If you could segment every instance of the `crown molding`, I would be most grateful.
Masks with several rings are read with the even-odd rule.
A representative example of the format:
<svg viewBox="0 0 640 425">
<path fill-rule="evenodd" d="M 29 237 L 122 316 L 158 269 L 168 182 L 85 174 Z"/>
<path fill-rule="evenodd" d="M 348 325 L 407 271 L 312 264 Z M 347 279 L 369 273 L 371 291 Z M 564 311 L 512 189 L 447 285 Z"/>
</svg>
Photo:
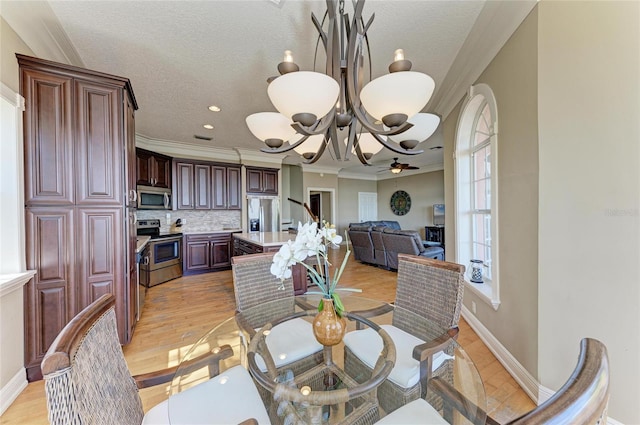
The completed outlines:
<svg viewBox="0 0 640 425">
<path fill-rule="evenodd" d="M 440 171 L 444 170 L 444 163 L 439 163 L 435 164 L 429 164 L 425 166 L 421 165 L 419 170 L 405 170 L 398 174 L 389 173 L 389 175 L 378 175 L 376 180 L 385 180 L 405 177 L 427 173 L 431 172 Z"/>
<path fill-rule="evenodd" d="M 0 96 L 8 102 L 14 107 L 20 111 L 25 111 L 25 99 L 20 94 L 15 92 L 8 86 L 1 82 L 0 83 Z"/>
<path fill-rule="evenodd" d="M 437 94 L 430 103 L 432 111 L 436 111 L 444 120 L 466 94 L 469 86 L 473 85 L 527 16 L 537 4 L 537 0 L 523 0 L 519 1 L 487 1 L 449 70 Z"/>
<path fill-rule="evenodd" d="M 242 163 L 247 162 L 259 162 L 273 164 L 282 165 L 282 160 L 288 155 L 284 154 L 267 154 L 257 150 L 246 149 L 242 148 L 234 148 L 238 155 Z"/>
<path fill-rule="evenodd" d="M 37 57 L 81 67 L 86 66 L 64 30 L 58 18 L 53 11 L 48 1 L 13 2 L 3 1 L 0 13 L 4 19 L 32 51 Z"/>
<path fill-rule="evenodd" d="M 136 134 L 136 146 L 174 157 L 189 159 L 200 159 L 214 161 L 219 161 L 236 163 L 240 163 L 240 158 L 236 150 L 205 146 L 197 144 L 150 138 L 140 134 Z"/>
</svg>

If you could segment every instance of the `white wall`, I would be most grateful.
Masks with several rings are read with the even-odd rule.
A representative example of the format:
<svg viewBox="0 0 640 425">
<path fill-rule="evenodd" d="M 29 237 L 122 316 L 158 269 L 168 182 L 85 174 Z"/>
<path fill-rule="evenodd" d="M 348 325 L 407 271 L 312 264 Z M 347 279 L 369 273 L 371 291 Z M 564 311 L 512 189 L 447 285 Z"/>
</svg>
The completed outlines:
<svg viewBox="0 0 640 425">
<path fill-rule="evenodd" d="M 15 52 L 33 55 L 31 51 L 4 20 L 0 18 L 0 32 L 2 37 L 0 100 L 0 125 L 1 129 L 0 150 L 0 221 L 6 225 L 3 234 L 3 242 L 0 247 L 0 335 L 0 415 L 9 406 L 27 384 L 24 366 L 23 285 L 27 283 L 33 274 L 25 271 L 24 218 L 23 151 L 22 130 L 22 113 L 24 106 L 24 99 L 16 93 L 19 91 L 18 67 Z"/>
<path fill-rule="evenodd" d="M 640 423 L 640 199 L 640 2 L 562 2 L 544 1 L 539 4 L 539 146 L 540 168 L 539 201 L 539 374 L 542 385 L 556 390 L 570 373 L 576 362 L 579 340 L 585 336 L 602 340 L 608 348 L 611 365 L 611 393 L 609 416 L 628 425 Z"/>
</svg>

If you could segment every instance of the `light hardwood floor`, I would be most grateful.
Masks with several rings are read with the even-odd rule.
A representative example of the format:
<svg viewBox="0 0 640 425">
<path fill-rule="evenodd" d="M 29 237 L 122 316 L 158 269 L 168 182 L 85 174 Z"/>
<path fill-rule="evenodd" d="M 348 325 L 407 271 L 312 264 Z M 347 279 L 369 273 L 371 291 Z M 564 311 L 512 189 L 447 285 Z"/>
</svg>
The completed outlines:
<svg viewBox="0 0 640 425">
<path fill-rule="evenodd" d="M 138 323 L 131 343 L 122 348 L 132 374 L 147 372 L 178 364 L 180 359 L 199 338 L 214 325 L 231 316 L 235 309 L 231 271 L 224 271 L 200 275 L 183 277 L 149 289 L 141 318 Z M 487 348 L 465 321 L 461 319 L 459 341 L 475 363 L 483 379 L 487 395 L 488 413 L 502 423 L 534 408 L 534 404 Z M 396 273 L 358 263 L 351 258 L 341 280 L 342 285 L 363 289 L 362 296 L 389 302 L 394 301 Z M 48 424 L 43 381 L 31 383 L 0 418 L 0 424 Z M 154 388 L 140 390 L 145 411 L 168 397 L 169 386 L 160 385 Z M 331 254 L 335 263 L 339 264 L 344 253 L 344 248 Z"/>
</svg>

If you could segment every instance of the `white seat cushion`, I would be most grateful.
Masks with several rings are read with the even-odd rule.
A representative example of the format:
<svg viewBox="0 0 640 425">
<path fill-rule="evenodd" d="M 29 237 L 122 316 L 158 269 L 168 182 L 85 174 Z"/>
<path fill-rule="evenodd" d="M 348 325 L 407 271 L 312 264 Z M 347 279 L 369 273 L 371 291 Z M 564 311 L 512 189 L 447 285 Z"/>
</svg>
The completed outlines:
<svg viewBox="0 0 640 425">
<path fill-rule="evenodd" d="M 420 363 L 412 357 L 414 347 L 426 342 L 402 330 L 391 325 L 380 326 L 391 336 L 396 348 L 396 363 L 390 374 L 388 379 L 402 388 L 410 388 L 418 383 L 420 376 Z M 373 369 L 383 346 L 382 340 L 374 329 L 369 328 L 355 331 L 347 333 L 344 338 L 344 343 L 364 364 Z M 454 358 L 441 351 L 433 355 L 433 371 L 442 365 L 445 360 Z"/>
<path fill-rule="evenodd" d="M 164 424 L 237 424 L 250 418 L 256 419 L 259 424 L 270 424 L 269 417 L 255 385 L 248 371 L 241 366 L 235 366 L 223 372 L 219 375 L 211 379 L 177 394 L 150 409 L 144 416 L 143 425 Z"/>
<path fill-rule="evenodd" d="M 266 336 L 266 343 L 277 368 L 284 366 L 313 354 L 323 349 L 323 346 L 317 342 L 313 333 L 311 323 L 301 318 L 296 318 L 282 323 L 272 328 L 270 333 Z M 264 361 L 261 356 L 256 356 L 256 364 L 264 373 L 267 369 Z"/>
<path fill-rule="evenodd" d="M 397 409 L 381 419 L 375 424 L 388 425 L 415 425 L 419 424 L 430 425 L 448 424 L 448 422 L 427 402 L 423 399 L 417 399 Z"/>
</svg>

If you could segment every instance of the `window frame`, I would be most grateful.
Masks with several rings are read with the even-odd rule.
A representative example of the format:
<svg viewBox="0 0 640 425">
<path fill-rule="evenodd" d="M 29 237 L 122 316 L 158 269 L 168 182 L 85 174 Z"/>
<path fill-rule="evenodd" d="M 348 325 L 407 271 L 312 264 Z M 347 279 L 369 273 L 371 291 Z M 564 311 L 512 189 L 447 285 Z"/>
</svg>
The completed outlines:
<svg viewBox="0 0 640 425">
<path fill-rule="evenodd" d="M 498 119 L 495 98 L 489 86 L 485 84 L 478 84 L 470 88 L 461 110 L 457 123 L 454 154 L 454 168 L 455 220 L 456 262 L 466 265 L 465 286 L 497 311 L 500 304 L 499 266 L 498 209 Z M 469 281 L 470 261 L 473 257 L 474 247 L 475 215 L 488 213 L 490 217 L 490 233 L 491 273 L 485 276 L 485 284 L 476 284 Z M 476 209 L 475 196 L 476 184 L 474 154 L 487 147 L 490 151 L 490 202 L 489 209 Z M 474 143 L 478 123 L 487 105 L 490 113 L 489 132 L 487 139 L 476 145 Z"/>
</svg>

